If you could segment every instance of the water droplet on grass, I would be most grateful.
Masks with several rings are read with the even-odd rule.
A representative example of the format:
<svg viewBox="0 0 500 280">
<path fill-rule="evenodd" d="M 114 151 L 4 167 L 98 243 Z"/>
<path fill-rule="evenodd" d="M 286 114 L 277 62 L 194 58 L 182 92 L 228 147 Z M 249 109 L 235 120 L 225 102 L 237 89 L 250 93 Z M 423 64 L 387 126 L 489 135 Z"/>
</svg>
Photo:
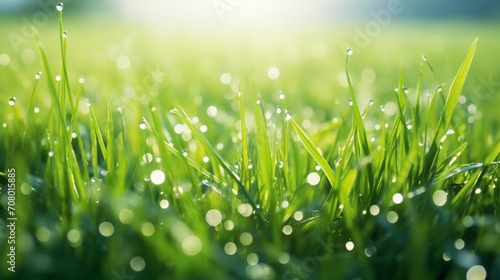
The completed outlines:
<svg viewBox="0 0 500 280">
<path fill-rule="evenodd" d="M 353 54 L 353 50 L 351 48 L 347 48 L 346 50 L 346 54 L 349 56 L 351 56 Z"/>
<path fill-rule="evenodd" d="M 112 223 L 108 222 L 102 222 L 99 226 L 99 232 L 105 237 L 110 237 L 114 232 L 114 227 Z"/>
<path fill-rule="evenodd" d="M 144 121 L 140 123 L 139 127 L 141 130 L 145 130 L 147 127 L 146 123 Z"/>
<path fill-rule="evenodd" d="M 35 74 L 35 78 L 38 80 L 41 78 L 42 74 L 42 72 L 38 72 Z"/>
<path fill-rule="evenodd" d="M 422 55 L 422 60 L 425 62 L 427 62 L 427 57 L 424 55 Z"/>
<path fill-rule="evenodd" d="M 459 238 L 460 239 L 458 239 L 454 242 L 454 246 L 457 250 L 461 250 L 465 247 L 465 243 L 464 240 Z"/>
<path fill-rule="evenodd" d="M 435 191 L 432 198 L 435 205 L 440 207 L 445 205 L 447 200 L 447 195 L 445 191 L 441 190 L 437 190 L 436 193 Z"/>
<path fill-rule="evenodd" d="M 219 210 L 215 209 L 210 209 L 206 214 L 205 218 L 207 223 L 211 226 L 215 227 L 219 225 L 222 221 L 222 214 Z"/>
<path fill-rule="evenodd" d="M 293 232 L 293 228 L 289 225 L 285 225 L 282 230 L 282 231 L 285 235 L 289 235 Z"/>
<path fill-rule="evenodd" d="M 354 248 L 354 243 L 352 241 L 348 241 L 345 245 L 345 246 L 348 251 L 352 251 Z"/>
<path fill-rule="evenodd" d="M 372 143 L 376 141 L 374 140 L 376 140 L 374 136 L 373 136 L 371 137 L 370 138 L 370 142 L 372 142 Z"/>
<path fill-rule="evenodd" d="M 233 242 L 229 242 L 227 243 L 226 243 L 224 247 L 224 251 L 225 251 L 227 255 L 234 255 L 237 251 L 237 247 L 235 243 Z"/>
<path fill-rule="evenodd" d="M 145 260 L 141 257 L 137 256 L 133 258 L 132 258 L 130 262 L 130 265 L 133 271 L 134 270 L 135 272 L 139 272 L 143 270 L 144 270 L 146 263 L 145 265 Z"/>
<path fill-rule="evenodd" d="M 277 114 L 281 114 L 282 112 L 282 110 L 280 106 L 278 105 L 276 108 L 276 112 Z"/>
<path fill-rule="evenodd" d="M 401 204 L 403 201 L 403 195 L 399 193 L 397 193 L 393 195 L 392 199 L 395 204 Z"/>
<path fill-rule="evenodd" d="M 383 105 L 381 106 L 380 107 L 381 112 L 385 112 L 385 108 Z"/>
<path fill-rule="evenodd" d="M 40 112 L 40 108 L 38 107 L 34 107 L 34 113 L 38 114 Z"/>
<path fill-rule="evenodd" d="M 386 217 L 388 222 L 393 224 L 397 222 L 399 218 L 398 214 L 394 211 L 389 211 L 391 212 L 388 212 Z"/>
<path fill-rule="evenodd" d="M 292 119 L 292 118 L 291 114 L 287 111 L 285 115 L 285 120 L 288 121 L 291 119 Z"/>
<path fill-rule="evenodd" d="M 276 67 L 272 67 L 268 69 L 267 74 L 269 79 L 273 80 L 277 80 L 279 78 L 280 74 L 280 72 L 278 68 Z"/>
<path fill-rule="evenodd" d="M 151 182 L 152 180 L 153 184 L 158 185 L 162 184 L 165 180 L 165 175 L 163 171 L 159 170 L 154 170 L 151 174 Z"/>
<path fill-rule="evenodd" d="M 16 97 L 13 97 L 9 99 L 8 103 L 10 106 L 14 106 L 16 103 Z"/>
<path fill-rule="evenodd" d="M 67 38 L 68 34 L 67 30 L 66 32 L 65 30 L 62 34 L 63 39 L 64 38 Z"/>
<path fill-rule="evenodd" d="M 310 186 L 315 186 L 319 184 L 320 180 L 320 175 L 318 173 L 314 172 L 308 174 L 307 179 L 308 184 L 312 185 Z"/>
<path fill-rule="evenodd" d="M 285 99 L 285 95 L 284 92 L 281 91 L 279 95 L 279 99 L 281 100 Z"/>
<path fill-rule="evenodd" d="M 486 279 L 487 275 L 487 271 L 486 270 L 483 266 L 479 265 L 474 265 L 476 266 L 472 266 L 467 272 L 466 275 L 466 279 L 469 280 L 482 280 Z"/>
<path fill-rule="evenodd" d="M 54 152 L 53 151 L 49 151 L 48 155 L 49 157 L 53 157 L 54 156 Z"/>
<path fill-rule="evenodd" d="M 380 209 L 379 206 L 375 205 L 372 205 L 369 210 L 371 215 L 376 216 L 380 213 Z"/>
<path fill-rule="evenodd" d="M 251 233 L 247 232 L 245 232 L 241 234 L 239 239 L 240 239 L 241 244 L 245 246 L 249 246 L 253 241 L 253 237 Z"/>
<path fill-rule="evenodd" d="M 63 11 L 64 4 L 62 3 L 58 3 L 56 6 L 57 11 L 61 12 L 62 11 Z"/>
<path fill-rule="evenodd" d="M 200 239 L 196 236 L 194 235 L 188 235 L 182 242 L 182 248 L 185 254 L 189 256 L 193 256 L 198 254 L 201 251 L 202 247 L 202 243 Z"/>
</svg>

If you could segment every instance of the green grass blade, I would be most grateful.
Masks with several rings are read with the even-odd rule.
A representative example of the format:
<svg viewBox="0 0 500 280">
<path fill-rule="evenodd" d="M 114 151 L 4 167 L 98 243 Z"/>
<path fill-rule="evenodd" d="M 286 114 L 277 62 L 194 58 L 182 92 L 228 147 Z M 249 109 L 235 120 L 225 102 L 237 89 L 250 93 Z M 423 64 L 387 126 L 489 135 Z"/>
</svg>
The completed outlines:
<svg viewBox="0 0 500 280">
<path fill-rule="evenodd" d="M 288 112 L 286 117 L 302 143 L 306 149 L 323 171 L 325 174 L 333 189 L 337 189 L 336 181 L 336 177 L 332 169 L 325 158 L 321 154 L 318 149 L 303 130 L 300 127 Z"/>
</svg>

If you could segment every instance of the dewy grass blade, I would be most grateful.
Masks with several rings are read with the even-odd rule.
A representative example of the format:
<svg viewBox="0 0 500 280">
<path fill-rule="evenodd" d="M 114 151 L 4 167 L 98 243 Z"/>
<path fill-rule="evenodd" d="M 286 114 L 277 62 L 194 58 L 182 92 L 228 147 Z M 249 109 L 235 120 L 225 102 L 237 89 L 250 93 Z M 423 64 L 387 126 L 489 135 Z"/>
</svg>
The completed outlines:
<svg viewBox="0 0 500 280">
<path fill-rule="evenodd" d="M 449 125 L 454 111 L 461 93 L 464 84 L 473 59 L 478 39 L 475 39 L 472 44 L 455 77 L 452 83 L 445 103 L 444 108 L 438 123 L 437 126 L 433 142 L 429 150 L 426 155 L 425 160 L 424 171 L 429 171 L 436 162 L 439 151 L 439 142 L 444 132 Z"/>
<path fill-rule="evenodd" d="M 218 161 L 220 165 L 234 181 L 238 186 L 238 195 L 240 195 L 249 203 L 250 203 L 254 210 L 260 209 L 258 208 L 254 200 L 250 195 L 238 175 L 233 171 L 229 165 L 223 158 L 201 133 L 197 129 L 192 121 L 185 112 L 184 110 L 177 106 L 171 113 L 177 113 L 185 122 L 191 131 L 193 135 L 198 141 L 212 156 L 214 158 Z M 258 216 L 263 219 L 262 213 L 258 211 L 259 215 Z"/>
<path fill-rule="evenodd" d="M 290 115 L 288 115 L 287 118 L 290 123 L 291 123 L 292 127 L 299 137 L 302 143 L 306 149 L 320 167 L 322 169 L 331 185 L 334 190 L 338 189 L 336 183 L 335 175 L 332 169 L 326 160 L 321 154 L 318 149 L 315 145 Z"/>
<path fill-rule="evenodd" d="M 242 153 L 242 181 L 246 189 L 250 191 L 250 181 L 249 158 L 248 135 L 246 126 L 245 105 L 243 95 L 243 93 L 239 92 L 238 95 L 239 96 L 240 110 L 241 137 Z"/>
<path fill-rule="evenodd" d="M 483 176 L 485 172 L 485 169 L 489 167 L 491 165 L 495 165 L 499 163 L 497 162 L 493 162 L 500 154 L 500 141 L 493 149 L 492 151 L 487 157 L 480 167 L 481 168 L 480 172 L 476 173 L 473 178 L 472 177 L 469 181 L 459 192 L 453 199 L 452 201 L 452 205 L 456 205 L 465 195 L 471 191 L 471 190 Z"/>
</svg>

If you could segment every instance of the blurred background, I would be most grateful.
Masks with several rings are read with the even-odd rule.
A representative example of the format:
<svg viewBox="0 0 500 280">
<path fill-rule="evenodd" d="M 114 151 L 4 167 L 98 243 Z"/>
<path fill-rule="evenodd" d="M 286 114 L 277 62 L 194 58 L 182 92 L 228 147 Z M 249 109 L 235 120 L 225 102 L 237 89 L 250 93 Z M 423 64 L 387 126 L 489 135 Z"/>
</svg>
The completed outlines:
<svg viewBox="0 0 500 280">
<path fill-rule="evenodd" d="M 500 1 L 492 0 L 469 1 L 465 0 L 421 1 L 401 0 L 311 0 L 198 0 L 172 1 L 152 0 L 136 1 L 130 0 L 82 1 L 66 0 L 64 8 L 65 28 L 68 32 L 68 59 L 76 75 L 87 76 L 86 89 L 92 95 L 104 90 L 111 96 L 121 96 L 125 90 L 120 82 L 102 88 L 97 69 L 102 70 L 110 81 L 153 80 L 163 92 L 166 86 L 173 95 L 188 92 L 194 96 L 202 92 L 233 92 L 250 77 L 258 87 L 254 89 L 256 94 L 272 100 L 281 89 L 295 98 L 296 103 L 329 110 L 333 102 L 344 102 L 346 89 L 344 61 L 346 48 L 354 50 L 351 69 L 360 98 L 364 103 L 376 97 L 385 104 L 392 96 L 374 94 L 390 89 L 397 83 L 400 67 L 404 68 L 409 84 L 416 83 L 422 55 L 426 55 L 435 71 L 427 86 L 450 83 L 467 49 L 475 38 L 479 37 L 479 46 L 468 84 L 471 102 L 489 101 L 485 106 L 497 103 L 499 72 L 495 57 L 499 57 L 500 41 Z M 0 35 L 6 39 L 0 46 L 0 65 L 36 72 L 40 70 L 33 38 L 30 34 L 32 26 L 39 32 L 42 42 L 49 46 L 47 51 L 57 58 L 58 46 L 56 1 L 44 0 L 0 0 Z M 274 66 L 280 73 L 275 79 L 269 79 L 268 72 Z M 221 84 L 221 76 L 227 73 L 231 77 Z M 221 96 L 205 94 L 205 99 Z M 152 73 L 152 77 L 135 77 Z M 20 61 L 24 65 L 12 65 Z"/>
</svg>

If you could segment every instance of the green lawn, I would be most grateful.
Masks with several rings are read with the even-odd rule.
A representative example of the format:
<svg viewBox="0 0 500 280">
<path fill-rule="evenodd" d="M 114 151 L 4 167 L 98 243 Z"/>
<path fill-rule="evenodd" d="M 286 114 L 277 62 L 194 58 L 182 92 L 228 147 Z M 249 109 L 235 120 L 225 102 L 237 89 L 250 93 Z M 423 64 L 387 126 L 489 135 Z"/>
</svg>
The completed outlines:
<svg viewBox="0 0 500 280">
<path fill-rule="evenodd" d="M 495 22 L 392 23 L 360 49 L 351 35 L 357 23 L 292 32 L 271 31 L 242 33 L 236 30 L 176 31 L 163 32 L 139 26 L 68 18 L 61 29 L 54 17 L 35 37 L 15 43 L 10 39 L 23 33 L 19 19 L 1 21 L 0 70 L 0 241 L 1 279 L 455 279 L 500 279 L 500 234 L 499 145 L 500 41 Z M 12 251 L 15 255 L 15 273 L 11 270 Z M 354 48 L 349 56 L 345 44 Z"/>
</svg>

